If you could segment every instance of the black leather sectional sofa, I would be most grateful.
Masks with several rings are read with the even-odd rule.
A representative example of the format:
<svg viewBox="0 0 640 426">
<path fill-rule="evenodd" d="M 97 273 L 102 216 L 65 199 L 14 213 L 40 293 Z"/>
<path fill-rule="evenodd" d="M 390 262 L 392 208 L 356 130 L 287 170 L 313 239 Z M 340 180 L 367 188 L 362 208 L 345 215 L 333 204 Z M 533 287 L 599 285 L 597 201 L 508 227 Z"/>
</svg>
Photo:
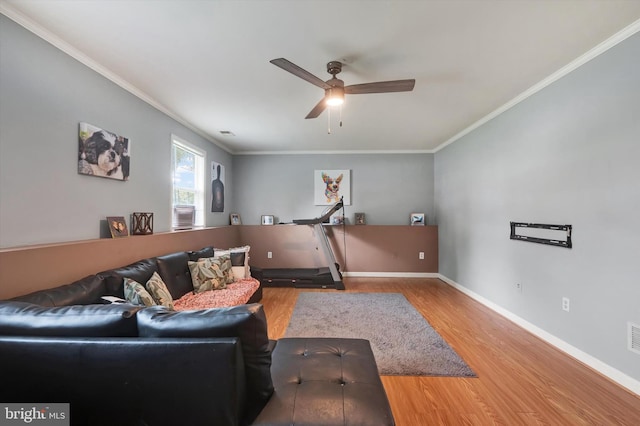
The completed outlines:
<svg viewBox="0 0 640 426">
<path fill-rule="evenodd" d="M 72 425 L 87 425 L 394 425 L 393 417 L 368 341 L 356 339 L 325 339 L 317 338 L 268 340 L 267 320 L 261 304 L 251 303 L 234 307 L 176 312 L 160 306 L 144 307 L 127 304 L 101 304 L 103 295 L 123 296 L 122 286 L 123 276 L 145 283 L 155 271 L 160 274 L 175 300 L 192 289 L 187 260 L 213 256 L 213 249 L 209 247 L 196 252 L 180 252 L 143 260 L 130 265 L 92 275 L 74 283 L 0 302 L 0 401 L 27 403 L 70 402 Z M 262 289 L 258 289 L 249 302 L 260 301 Z"/>
</svg>

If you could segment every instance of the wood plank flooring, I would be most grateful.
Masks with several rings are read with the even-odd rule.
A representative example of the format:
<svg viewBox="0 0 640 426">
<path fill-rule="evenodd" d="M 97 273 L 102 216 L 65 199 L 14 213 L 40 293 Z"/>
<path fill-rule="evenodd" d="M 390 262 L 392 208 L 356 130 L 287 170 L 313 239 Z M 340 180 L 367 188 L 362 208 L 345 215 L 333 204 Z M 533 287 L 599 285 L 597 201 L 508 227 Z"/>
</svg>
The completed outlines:
<svg viewBox="0 0 640 426">
<path fill-rule="evenodd" d="M 640 397 L 611 381 L 585 365 L 555 348 L 438 279 L 406 278 L 344 278 L 346 292 L 395 292 L 403 294 L 477 374 L 477 378 L 381 376 L 398 426 L 447 425 L 640 425 Z M 270 338 L 277 339 L 283 337 L 299 293 L 303 291 L 337 291 L 332 289 L 328 290 L 283 288 L 264 288 L 262 301 L 267 317 Z"/>
</svg>

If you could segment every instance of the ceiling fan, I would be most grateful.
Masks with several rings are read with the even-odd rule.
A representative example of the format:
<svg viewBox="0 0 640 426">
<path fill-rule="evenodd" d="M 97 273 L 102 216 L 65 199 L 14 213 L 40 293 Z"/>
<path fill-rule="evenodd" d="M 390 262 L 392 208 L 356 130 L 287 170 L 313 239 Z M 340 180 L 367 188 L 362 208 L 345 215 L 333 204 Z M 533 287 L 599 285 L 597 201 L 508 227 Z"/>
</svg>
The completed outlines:
<svg viewBox="0 0 640 426">
<path fill-rule="evenodd" d="M 320 101 L 308 114 L 305 118 L 307 119 L 316 118 L 329 106 L 341 105 L 344 101 L 344 94 L 360 94 L 379 93 L 413 91 L 415 83 L 415 79 L 411 79 L 387 81 L 375 82 L 345 86 L 343 80 L 336 78 L 336 75 L 342 71 L 342 63 L 338 61 L 332 61 L 327 63 L 327 72 L 333 76 L 330 80 L 324 81 L 284 58 L 279 58 L 269 61 L 273 64 L 325 90 L 325 96 Z"/>
</svg>

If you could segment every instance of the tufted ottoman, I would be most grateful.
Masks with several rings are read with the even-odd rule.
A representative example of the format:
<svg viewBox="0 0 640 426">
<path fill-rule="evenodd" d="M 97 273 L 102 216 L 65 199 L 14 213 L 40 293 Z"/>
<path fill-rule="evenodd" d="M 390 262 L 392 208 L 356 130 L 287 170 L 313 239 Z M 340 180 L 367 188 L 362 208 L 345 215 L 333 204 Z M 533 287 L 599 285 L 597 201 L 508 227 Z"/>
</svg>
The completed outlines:
<svg viewBox="0 0 640 426">
<path fill-rule="evenodd" d="M 283 338 L 278 341 L 273 353 L 271 371 L 275 391 L 253 425 L 288 426 L 317 425 L 327 426 L 340 425 L 395 425 L 387 397 L 378 373 L 377 366 L 369 342 L 362 339 L 320 338 Z"/>
</svg>

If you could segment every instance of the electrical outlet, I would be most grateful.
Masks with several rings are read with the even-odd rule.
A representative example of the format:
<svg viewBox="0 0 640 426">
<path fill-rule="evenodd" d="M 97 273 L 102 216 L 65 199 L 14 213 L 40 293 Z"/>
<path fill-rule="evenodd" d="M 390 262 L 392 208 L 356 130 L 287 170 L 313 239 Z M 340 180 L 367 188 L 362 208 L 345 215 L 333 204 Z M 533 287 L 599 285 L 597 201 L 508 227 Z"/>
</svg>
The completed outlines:
<svg viewBox="0 0 640 426">
<path fill-rule="evenodd" d="M 419 258 L 420 260 L 424 260 L 425 256 L 424 252 L 420 251 L 422 252 L 419 252 Z"/>
<path fill-rule="evenodd" d="M 269 251 L 267 253 L 267 258 L 271 259 L 272 257 L 272 253 L 273 252 Z"/>
<path fill-rule="evenodd" d="M 563 297 L 562 300 L 562 309 L 565 311 L 569 312 L 570 310 L 570 299 L 566 297 Z"/>
<path fill-rule="evenodd" d="M 523 287 L 522 283 L 516 283 L 516 288 L 519 293 L 522 293 L 523 291 Z"/>
</svg>

